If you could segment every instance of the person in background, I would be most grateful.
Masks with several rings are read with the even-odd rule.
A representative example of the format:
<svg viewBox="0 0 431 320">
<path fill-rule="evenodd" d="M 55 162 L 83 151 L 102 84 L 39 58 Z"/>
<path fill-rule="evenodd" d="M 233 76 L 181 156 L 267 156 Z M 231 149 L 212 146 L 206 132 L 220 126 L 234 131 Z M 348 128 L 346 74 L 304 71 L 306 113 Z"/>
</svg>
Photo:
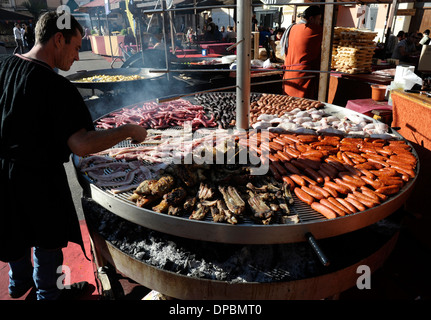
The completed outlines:
<svg viewBox="0 0 431 320">
<path fill-rule="evenodd" d="M 259 45 L 263 47 L 266 47 L 266 44 L 269 43 L 269 38 L 271 35 L 271 33 L 268 28 L 263 26 L 259 26 Z"/>
<path fill-rule="evenodd" d="M 258 31 L 258 21 L 256 17 L 256 14 L 253 14 L 252 19 L 252 26 L 251 30 L 252 32 L 257 31 Z"/>
<path fill-rule="evenodd" d="M 227 36 L 226 41 L 229 42 L 236 42 L 236 39 L 237 35 L 232 26 L 228 26 L 227 31 Z"/>
<path fill-rule="evenodd" d="M 430 40 L 431 40 L 429 36 L 430 36 L 430 31 L 431 30 L 427 29 L 423 32 L 423 36 L 419 42 L 420 45 L 428 45 L 430 44 Z"/>
<path fill-rule="evenodd" d="M 30 288 L 35 287 L 38 300 L 72 299 L 85 292 L 88 282 L 83 282 L 64 287 L 60 286 L 63 261 L 62 249 L 72 242 L 79 244 L 85 254 L 79 222 L 63 164 L 69 161 L 71 153 L 83 157 L 109 148 L 130 137 L 134 141 L 141 142 L 146 138 L 147 132 L 142 126 L 128 124 L 111 130 L 95 131 L 90 113 L 79 91 L 69 80 L 53 71 L 54 67 L 68 72 L 74 62 L 79 60 L 79 52 L 82 43 L 83 29 L 74 17 L 64 12 L 45 12 L 38 20 L 35 30 L 36 43 L 30 51 L 22 55 L 7 55 L 0 58 L 0 260 L 9 263 L 9 295 L 13 298 L 18 298 L 25 294 Z M 23 194 L 23 188 L 27 181 L 38 186 Z M 57 21 L 70 21 L 70 28 L 59 28 Z M 33 248 L 33 264 L 30 256 Z"/>
<path fill-rule="evenodd" d="M 416 36 L 416 32 L 411 32 L 409 33 L 408 33 L 406 38 L 400 41 L 395 48 L 393 53 L 392 55 L 392 59 L 397 59 L 401 61 L 408 62 L 412 62 L 412 57 L 413 57 L 419 53 L 417 49 L 415 44 Z"/>
<path fill-rule="evenodd" d="M 394 50 L 399 41 L 399 38 L 393 34 L 391 33 L 388 38 L 386 43 L 385 54 L 385 58 L 389 58 L 391 57 Z"/>
<path fill-rule="evenodd" d="M 269 56 L 271 60 L 271 62 L 283 62 L 283 61 L 277 58 L 277 46 L 281 40 L 282 37 L 286 29 L 284 28 L 280 28 L 276 30 L 270 36 L 268 40 L 268 47 L 267 52 L 269 48 Z"/>
<path fill-rule="evenodd" d="M 301 21 L 290 26 L 286 29 L 280 42 L 281 48 L 281 54 L 285 56 L 284 66 L 285 70 L 320 70 L 320 63 L 322 36 L 323 29 L 321 23 L 322 17 L 322 13 L 319 6 L 314 5 L 309 7 L 303 12 Z M 296 71 L 285 71 L 283 77 L 283 90 L 285 94 L 296 97 L 303 97 L 317 100 L 319 73 L 315 73 Z M 315 76 L 312 78 L 288 80 L 292 78 L 305 77 L 307 76 Z"/>
<path fill-rule="evenodd" d="M 226 41 L 227 37 L 227 31 L 225 27 L 226 26 L 222 26 L 220 30 L 220 31 L 222 35 L 222 41 Z"/>
<path fill-rule="evenodd" d="M 215 31 L 216 27 L 211 17 L 210 16 L 207 20 L 207 25 L 206 23 L 205 29 L 204 40 L 207 41 L 211 41 L 215 40 Z"/>
<path fill-rule="evenodd" d="M 19 51 L 20 55 L 24 53 L 23 34 L 23 33 L 19 24 L 17 23 L 14 24 L 13 32 L 16 45 L 16 47 L 14 50 L 13 54 L 15 54 Z"/>
</svg>

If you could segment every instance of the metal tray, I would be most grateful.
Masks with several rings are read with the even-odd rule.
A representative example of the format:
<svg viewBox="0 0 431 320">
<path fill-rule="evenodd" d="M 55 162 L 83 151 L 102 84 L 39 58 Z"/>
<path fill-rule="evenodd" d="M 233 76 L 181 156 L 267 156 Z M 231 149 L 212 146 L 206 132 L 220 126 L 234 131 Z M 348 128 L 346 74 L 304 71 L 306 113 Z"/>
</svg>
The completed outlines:
<svg viewBox="0 0 431 320">
<path fill-rule="evenodd" d="M 259 225 L 246 220 L 242 223 L 235 225 L 214 222 L 210 219 L 200 221 L 158 213 L 148 209 L 138 207 L 128 198 L 133 192 L 127 192 L 115 195 L 107 189 L 96 186 L 77 169 L 78 157 L 74 155 L 73 158 L 79 181 L 84 188 L 88 190 L 89 196 L 99 204 L 113 213 L 136 224 L 161 232 L 173 235 L 192 239 L 224 243 L 249 244 L 271 244 L 307 241 L 307 234 L 311 233 L 316 239 L 321 239 L 336 236 L 357 230 L 375 223 L 396 211 L 408 198 L 416 182 L 420 169 L 420 165 L 418 160 L 415 178 L 409 181 L 400 192 L 383 203 L 373 208 L 353 214 L 328 220 L 310 207 L 295 197 L 295 203 L 291 209 L 298 214 L 300 222 L 295 224 L 281 224 Z M 348 113 L 359 114 L 354 111 L 328 104 L 325 104 L 325 111 L 340 118 L 345 117 Z M 394 130 L 392 133 L 398 137 L 403 138 Z M 413 154 L 418 158 L 416 151 L 412 148 Z M 377 121 L 367 116 L 368 120 Z"/>
</svg>

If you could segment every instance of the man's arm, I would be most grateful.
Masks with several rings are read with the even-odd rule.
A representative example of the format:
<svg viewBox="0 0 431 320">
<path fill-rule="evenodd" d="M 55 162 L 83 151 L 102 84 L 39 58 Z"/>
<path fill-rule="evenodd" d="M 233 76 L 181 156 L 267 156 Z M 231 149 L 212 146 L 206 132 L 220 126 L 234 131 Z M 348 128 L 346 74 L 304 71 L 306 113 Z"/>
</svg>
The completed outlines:
<svg viewBox="0 0 431 320">
<path fill-rule="evenodd" d="M 127 124 L 120 127 L 112 129 L 100 131 L 88 131 L 85 129 L 81 129 L 68 138 L 68 144 L 69 147 L 73 153 L 79 156 L 84 156 L 92 153 L 96 153 L 107 149 L 128 138 L 130 138 L 138 143 L 144 141 L 147 134 L 146 129 L 138 125 L 131 124 Z"/>
</svg>

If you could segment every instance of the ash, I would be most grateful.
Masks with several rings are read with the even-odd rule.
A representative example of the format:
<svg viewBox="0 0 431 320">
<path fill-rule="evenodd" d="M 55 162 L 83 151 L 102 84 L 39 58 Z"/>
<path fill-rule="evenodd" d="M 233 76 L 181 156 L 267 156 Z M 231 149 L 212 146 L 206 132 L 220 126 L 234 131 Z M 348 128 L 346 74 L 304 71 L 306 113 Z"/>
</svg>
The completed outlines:
<svg viewBox="0 0 431 320">
<path fill-rule="evenodd" d="M 186 276 L 204 279 L 225 281 L 233 283 L 244 282 L 272 282 L 297 280 L 313 276 L 321 272 L 321 265 L 308 243 L 279 244 L 271 245 L 246 245 L 215 243 L 181 238 L 154 231 L 127 221 L 106 210 L 90 199 L 84 198 L 83 205 L 88 226 L 99 233 L 105 239 L 124 253 L 144 263 L 163 270 L 172 272 Z"/>
</svg>

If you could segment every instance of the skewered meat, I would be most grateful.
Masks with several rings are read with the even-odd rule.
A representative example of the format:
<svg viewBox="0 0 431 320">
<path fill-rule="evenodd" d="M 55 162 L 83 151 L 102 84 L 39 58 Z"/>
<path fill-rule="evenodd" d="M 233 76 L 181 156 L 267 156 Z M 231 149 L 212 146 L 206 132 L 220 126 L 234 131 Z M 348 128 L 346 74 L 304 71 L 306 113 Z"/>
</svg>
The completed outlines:
<svg viewBox="0 0 431 320">
<path fill-rule="evenodd" d="M 243 213 L 245 209 L 245 204 L 244 200 L 240 197 L 235 187 L 231 186 L 223 187 L 224 186 L 219 186 L 219 190 L 221 193 L 228 209 L 235 215 L 239 215 Z"/>
</svg>

